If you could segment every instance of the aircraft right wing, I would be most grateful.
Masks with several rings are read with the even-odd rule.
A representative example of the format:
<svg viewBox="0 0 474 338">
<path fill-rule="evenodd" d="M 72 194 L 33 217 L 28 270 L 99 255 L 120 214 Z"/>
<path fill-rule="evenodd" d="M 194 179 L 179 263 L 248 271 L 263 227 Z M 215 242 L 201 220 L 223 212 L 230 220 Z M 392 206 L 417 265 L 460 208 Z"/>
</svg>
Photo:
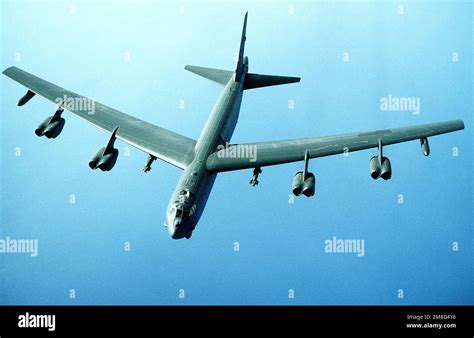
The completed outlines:
<svg viewBox="0 0 474 338">
<path fill-rule="evenodd" d="M 426 124 L 422 125 L 368 132 L 363 132 L 329 136 L 277 141 L 262 142 L 230 145 L 229 147 L 220 149 L 210 155 L 207 160 L 207 169 L 214 172 L 221 172 L 282 164 L 304 160 L 306 152 L 309 158 L 315 158 L 379 147 L 379 142 L 384 146 L 418 139 L 422 140 L 428 137 L 464 129 L 464 124 L 462 120 L 450 121 Z"/>
</svg>

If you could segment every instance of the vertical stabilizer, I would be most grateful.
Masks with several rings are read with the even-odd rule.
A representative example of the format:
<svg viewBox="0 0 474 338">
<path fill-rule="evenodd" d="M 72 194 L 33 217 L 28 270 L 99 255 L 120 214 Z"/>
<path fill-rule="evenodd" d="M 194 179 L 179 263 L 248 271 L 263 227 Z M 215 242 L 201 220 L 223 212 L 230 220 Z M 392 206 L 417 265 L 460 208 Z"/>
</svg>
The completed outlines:
<svg viewBox="0 0 474 338">
<path fill-rule="evenodd" d="M 241 78 L 243 74 L 244 64 L 243 65 L 244 57 L 244 53 L 246 36 L 246 32 L 247 20 L 248 12 L 246 12 L 245 16 L 244 21 L 241 40 L 239 51 L 237 66 L 235 73 L 236 73 L 235 81 L 240 82 Z"/>
</svg>

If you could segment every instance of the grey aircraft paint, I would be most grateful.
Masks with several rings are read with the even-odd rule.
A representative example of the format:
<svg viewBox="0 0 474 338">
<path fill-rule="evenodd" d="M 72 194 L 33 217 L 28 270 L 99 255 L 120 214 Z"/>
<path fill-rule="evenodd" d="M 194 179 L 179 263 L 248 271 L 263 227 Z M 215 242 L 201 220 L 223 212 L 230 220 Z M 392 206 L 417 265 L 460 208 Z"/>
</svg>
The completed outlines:
<svg viewBox="0 0 474 338">
<path fill-rule="evenodd" d="M 293 182 L 293 192 L 297 195 L 313 196 L 315 187 L 315 175 L 307 171 L 309 159 L 371 148 L 378 148 L 378 156 L 373 156 L 370 160 L 370 172 L 373 179 L 390 179 L 392 172 L 389 159 L 382 155 L 383 146 L 419 139 L 423 155 L 429 156 L 428 137 L 464 129 L 464 121 L 458 120 L 376 131 L 310 138 L 229 145 L 233 133 L 237 123 L 244 90 L 298 82 L 300 78 L 249 73 L 248 59 L 244 54 L 246 35 L 247 13 L 244 21 L 237 65 L 235 71 L 215 69 L 188 65 L 185 69 L 221 85 L 225 86 L 211 113 L 197 141 L 157 126 L 121 112 L 95 101 L 95 111 L 92 113 L 83 107 L 68 107 L 60 105 L 55 114 L 42 122 L 34 132 L 40 137 L 55 138 L 61 133 L 65 121 L 61 114 L 67 110 L 111 134 L 109 142 L 94 155 L 89 164 L 92 169 L 111 170 L 116 162 L 118 151 L 114 146 L 115 137 L 143 151 L 149 155 L 144 171 L 150 171 L 152 162 L 158 158 L 184 170 L 168 204 L 165 224 L 172 239 L 190 238 L 203 212 L 218 172 L 254 168 L 254 174 L 250 184 L 257 185 L 261 167 L 300 161 L 304 161 L 304 171 L 296 173 Z M 9 67 L 2 73 L 28 88 L 27 93 L 19 100 L 18 105 L 22 106 L 37 94 L 57 104 L 57 98 L 67 97 L 73 99 L 89 99 L 51 83 L 15 67 Z M 251 147 L 255 150 L 255 156 L 220 156 L 226 153 Z"/>
</svg>

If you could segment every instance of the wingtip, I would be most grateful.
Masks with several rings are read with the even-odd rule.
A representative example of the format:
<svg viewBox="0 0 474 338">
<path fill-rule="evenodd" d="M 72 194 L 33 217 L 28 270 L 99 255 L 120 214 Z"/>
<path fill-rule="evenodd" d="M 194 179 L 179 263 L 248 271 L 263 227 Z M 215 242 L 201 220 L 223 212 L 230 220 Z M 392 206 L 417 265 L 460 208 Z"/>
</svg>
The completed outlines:
<svg viewBox="0 0 474 338">
<path fill-rule="evenodd" d="M 15 66 L 11 66 L 7 68 L 1 73 L 4 74 L 6 75 L 9 71 L 16 69 L 16 68 Z"/>
<path fill-rule="evenodd" d="M 301 77 L 293 77 L 291 82 L 289 83 L 299 83 L 301 81 Z"/>
<path fill-rule="evenodd" d="M 465 125 L 463 120 L 459 119 L 455 120 L 452 120 L 444 122 L 441 122 L 441 124 L 449 125 L 453 130 L 453 131 L 457 130 L 461 130 L 465 129 Z"/>
</svg>

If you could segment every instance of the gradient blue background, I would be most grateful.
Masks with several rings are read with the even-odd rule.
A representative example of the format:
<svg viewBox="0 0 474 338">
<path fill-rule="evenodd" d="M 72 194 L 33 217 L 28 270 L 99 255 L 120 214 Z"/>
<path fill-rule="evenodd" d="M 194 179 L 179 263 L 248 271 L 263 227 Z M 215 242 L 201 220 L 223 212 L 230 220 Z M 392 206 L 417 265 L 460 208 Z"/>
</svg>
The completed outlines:
<svg viewBox="0 0 474 338">
<path fill-rule="evenodd" d="M 404 3 L 404 15 L 398 15 L 398 3 L 294 3 L 295 14 L 289 14 L 287 2 L 186 3 L 181 15 L 179 3 L 117 2 L 41 2 L 1 2 L 2 69 L 14 65 L 64 87 L 171 130 L 197 139 L 221 88 L 182 69 L 187 64 L 234 69 L 244 11 L 249 11 L 246 52 L 252 72 L 301 76 L 302 83 L 245 92 L 239 121 L 232 142 L 250 142 L 382 129 L 461 118 L 467 130 L 430 139 L 432 156 L 423 157 L 418 141 L 387 147 L 385 151 L 393 163 L 392 181 L 372 181 L 367 164 L 375 149 L 314 160 L 309 163 L 318 180 L 315 198 L 296 198 L 294 204 L 288 203 L 293 174 L 302 168 L 302 162 L 264 169 L 258 188 L 249 186 L 250 170 L 219 175 L 202 218 L 191 240 L 173 241 L 163 226 L 167 203 L 181 170 L 158 160 L 148 175 L 141 171 L 147 155 L 131 147 L 130 156 L 120 156 L 115 168 L 107 173 L 89 170 L 87 161 L 108 139 L 108 135 L 69 113 L 63 133 L 55 140 L 35 137 L 34 128 L 54 111 L 54 105 L 38 96 L 21 108 L 15 104 L 26 89 L 6 77 L 1 76 L 1 156 L 0 237 L 39 239 L 39 257 L 0 253 L 0 304 L 473 304 L 473 279 L 472 222 L 473 218 L 472 141 L 472 3 Z M 421 97 L 421 114 L 379 111 L 380 98 L 388 95 Z M 324 253 L 324 240 L 334 237 L 365 240 L 365 256 Z M 452 52 L 459 52 L 459 62 L 452 62 Z M 459 252 L 452 251 L 452 242 L 459 242 Z M 76 299 L 69 299 L 69 289 L 76 290 Z M 404 289 L 404 299 L 397 298 L 397 289 Z M 397 204 L 398 194 L 404 194 L 404 204 Z M 288 299 L 288 289 L 294 289 L 295 299 Z M 128 145 L 117 142 L 122 155 Z M 288 109 L 288 100 L 295 100 L 295 109 Z M 131 252 L 124 251 L 124 242 L 131 243 Z M 453 146 L 459 149 L 459 157 L 452 157 Z M 69 195 L 75 194 L 76 204 L 69 204 Z M 185 300 L 178 297 L 180 288 L 185 290 Z M 15 157 L 15 148 L 20 146 L 22 155 Z M 341 61 L 346 50 L 351 60 Z M 15 61 L 15 52 L 21 53 L 21 61 Z M 240 243 L 240 251 L 234 251 L 234 242 Z M 178 108 L 182 98 L 186 109 Z"/>
</svg>

